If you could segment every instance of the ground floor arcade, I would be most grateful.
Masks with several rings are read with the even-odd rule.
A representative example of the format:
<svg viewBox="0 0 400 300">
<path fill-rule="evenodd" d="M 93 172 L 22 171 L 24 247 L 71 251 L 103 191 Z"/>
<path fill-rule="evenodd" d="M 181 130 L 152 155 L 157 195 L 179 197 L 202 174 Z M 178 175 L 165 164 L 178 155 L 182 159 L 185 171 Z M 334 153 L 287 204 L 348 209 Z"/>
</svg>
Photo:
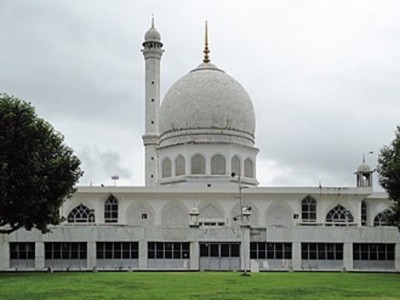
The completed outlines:
<svg viewBox="0 0 400 300">
<path fill-rule="evenodd" d="M 257 228 L 169 227 L 143 227 L 111 225 L 66 225 L 53 228 L 51 233 L 43 235 L 36 231 L 28 232 L 21 230 L 10 235 L 0 237 L 0 270 L 8 271 L 17 270 L 140 270 L 178 270 L 199 271 L 216 270 L 231 271 L 248 269 L 254 271 L 400 271 L 400 247 L 399 234 L 395 228 L 381 227 L 307 227 L 285 228 Z"/>
</svg>

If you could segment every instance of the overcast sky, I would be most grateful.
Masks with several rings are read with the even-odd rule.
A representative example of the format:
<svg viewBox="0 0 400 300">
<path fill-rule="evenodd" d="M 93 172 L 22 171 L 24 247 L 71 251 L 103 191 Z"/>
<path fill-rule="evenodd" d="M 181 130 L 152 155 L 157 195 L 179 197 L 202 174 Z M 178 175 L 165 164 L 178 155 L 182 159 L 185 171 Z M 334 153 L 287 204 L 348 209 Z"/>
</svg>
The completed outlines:
<svg viewBox="0 0 400 300">
<path fill-rule="evenodd" d="M 393 140 L 395 127 L 400 124 L 400 1 L 376 0 L 289 1 L 253 0 L 246 1 L 178 0 L 171 1 L 77 0 L 0 0 L 0 91 L 29 101 L 35 106 L 40 117 L 47 119 L 59 131 L 64 134 L 66 143 L 73 148 L 80 159 L 85 173 L 79 185 L 112 185 L 111 174 L 120 175 L 119 185 L 144 185 L 144 154 L 141 136 L 144 130 L 144 63 L 141 48 L 144 34 L 149 28 L 154 13 L 156 27 L 161 34 L 165 52 L 162 58 L 161 93 L 163 97 L 171 85 L 201 62 L 204 36 L 204 21 L 208 20 L 211 61 L 241 83 L 252 99 L 257 114 L 256 145 L 260 150 L 257 162 L 257 177 L 261 186 L 334 186 L 355 186 L 354 171 L 361 162 L 363 153 L 371 167 L 375 168 L 379 149 Z"/>
</svg>

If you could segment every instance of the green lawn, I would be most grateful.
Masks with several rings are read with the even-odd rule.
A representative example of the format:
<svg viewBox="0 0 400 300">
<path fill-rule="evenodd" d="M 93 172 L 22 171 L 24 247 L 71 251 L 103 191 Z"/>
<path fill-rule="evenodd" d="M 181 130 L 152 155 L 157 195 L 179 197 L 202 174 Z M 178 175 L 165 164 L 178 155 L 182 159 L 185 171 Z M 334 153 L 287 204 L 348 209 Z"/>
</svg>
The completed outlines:
<svg viewBox="0 0 400 300">
<path fill-rule="evenodd" d="M 213 272 L 201 273 L 164 272 L 102 273 L 0 273 L 0 299 L 10 300 L 15 299 L 31 300 L 36 299 L 162 299 L 295 299 L 400 299 L 400 274 L 372 274 L 350 273 L 254 273 L 248 278 L 232 272 L 222 273 Z"/>
</svg>

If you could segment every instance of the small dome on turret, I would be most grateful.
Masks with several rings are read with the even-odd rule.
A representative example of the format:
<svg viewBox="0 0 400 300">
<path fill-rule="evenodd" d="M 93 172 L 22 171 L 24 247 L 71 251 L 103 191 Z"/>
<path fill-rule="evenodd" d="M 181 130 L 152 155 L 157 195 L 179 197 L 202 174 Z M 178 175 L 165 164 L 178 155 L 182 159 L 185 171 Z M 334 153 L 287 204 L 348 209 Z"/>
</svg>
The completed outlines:
<svg viewBox="0 0 400 300">
<path fill-rule="evenodd" d="M 369 165 L 364 162 L 358 166 L 357 171 L 358 172 L 364 173 L 365 172 L 371 172 L 371 169 Z"/>
<path fill-rule="evenodd" d="M 365 155 L 363 155 L 362 163 L 358 166 L 356 173 L 369 173 L 373 172 L 370 167 L 366 162 Z"/>
<path fill-rule="evenodd" d="M 161 42 L 161 36 L 159 32 L 153 27 L 146 32 L 144 37 L 146 42 L 153 41 Z"/>
<path fill-rule="evenodd" d="M 155 29 L 154 24 L 154 17 L 152 20 L 152 24 L 150 29 L 146 32 L 144 38 L 145 42 L 155 42 L 153 41 L 160 42 L 161 40 L 161 36 L 159 32 Z"/>
</svg>

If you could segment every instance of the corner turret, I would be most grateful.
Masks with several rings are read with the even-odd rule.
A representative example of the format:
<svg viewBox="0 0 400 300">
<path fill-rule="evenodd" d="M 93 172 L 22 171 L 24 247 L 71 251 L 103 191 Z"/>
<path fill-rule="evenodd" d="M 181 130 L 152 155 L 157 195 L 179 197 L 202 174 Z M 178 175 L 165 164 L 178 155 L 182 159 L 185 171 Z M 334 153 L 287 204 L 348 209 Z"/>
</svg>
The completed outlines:
<svg viewBox="0 0 400 300">
<path fill-rule="evenodd" d="M 365 155 L 363 155 L 363 159 L 361 164 L 358 166 L 357 170 L 354 174 L 356 175 L 356 186 L 359 187 L 370 187 L 372 188 L 373 183 L 373 179 L 372 175 L 374 171 L 375 170 L 371 170 L 370 166 L 366 163 L 365 159 Z"/>
</svg>

